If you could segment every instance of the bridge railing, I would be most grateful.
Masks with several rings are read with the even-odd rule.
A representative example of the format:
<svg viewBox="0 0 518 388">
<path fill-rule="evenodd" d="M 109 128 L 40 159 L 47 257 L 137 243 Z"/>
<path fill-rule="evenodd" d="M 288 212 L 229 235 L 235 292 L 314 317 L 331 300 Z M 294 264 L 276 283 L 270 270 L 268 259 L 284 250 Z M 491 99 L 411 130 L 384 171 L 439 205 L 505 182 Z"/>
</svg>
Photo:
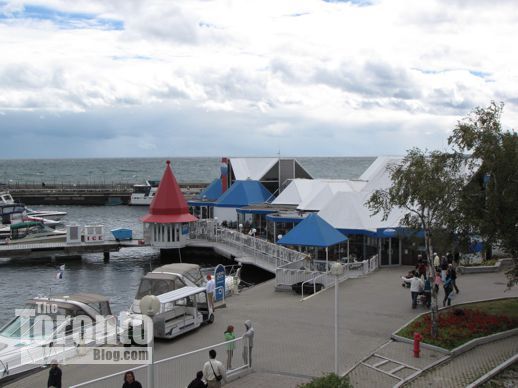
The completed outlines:
<svg viewBox="0 0 518 388">
<path fill-rule="evenodd" d="M 306 254 L 289 249 L 262 239 L 220 226 L 217 222 L 211 219 L 200 220 L 192 224 L 190 230 L 190 239 L 202 239 L 216 242 L 236 248 L 255 259 L 263 261 L 274 268 L 309 258 Z"/>
</svg>

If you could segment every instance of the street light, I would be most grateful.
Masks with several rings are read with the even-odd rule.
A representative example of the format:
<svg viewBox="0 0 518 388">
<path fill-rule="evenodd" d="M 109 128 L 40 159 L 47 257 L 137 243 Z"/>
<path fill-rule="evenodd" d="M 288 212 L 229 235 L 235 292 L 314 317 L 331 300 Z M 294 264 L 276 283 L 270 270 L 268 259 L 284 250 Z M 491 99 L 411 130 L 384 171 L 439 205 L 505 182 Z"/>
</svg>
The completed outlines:
<svg viewBox="0 0 518 388">
<path fill-rule="evenodd" d="M 344 274 L 344 266 L 336 261 L 331 267 L 331 274 L 335 276 L 335 314 L 334 318 L 335 334 L 335 363 L 334 367 L 336 376 L 338 374 L 338 340 L 339 342 L 338 333 L 338 290 L 339 284 L 338 280 L 340 276 Z"/>
<path fill-rule="evenodd" d="M 147 332 L 151 337 L 150 342 L 151 352 L 150 359 L 150 363 L 148 369 L 147 378 L 148 388 L 155 388 L 154 381 L 154 334 L 153 329 L 154 325 L 152 323 L 153 316 L 157 314 L 160 310 L 160 302 L 158 298 L 154 295 L 146 295 L 141 299 L 140 304 L 141 313 L 150 318 L 151 322 L 151 330 Z M 145 325 L 145 319 L 141 322 Z"/>
</svg>

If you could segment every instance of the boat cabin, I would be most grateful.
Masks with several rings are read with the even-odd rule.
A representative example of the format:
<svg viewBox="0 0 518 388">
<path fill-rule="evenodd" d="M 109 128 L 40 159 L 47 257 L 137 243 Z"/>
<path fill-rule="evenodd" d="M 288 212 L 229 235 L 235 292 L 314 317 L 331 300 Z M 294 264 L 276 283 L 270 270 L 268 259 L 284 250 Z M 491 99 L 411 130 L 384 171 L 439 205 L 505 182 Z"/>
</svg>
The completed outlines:
<svg viewBox="0 0 518 388">
<path fill-rule="evenodd" d="M 157 296 L 160 303 L 160 312 L 153 317 L 154 331 L 155 337 L 169 339 L 195 329 L 205 322 L 212 323 L 214 320 L 214 315 L 211 307 L 207 302 L 207 295 L 205 287 L 191 287 L 187 286 Z"/>
<path fill-rule="evenodd" d="M 139 299 L 147 295 L 153 295 L 157 296 L 163 294 L 188 286 L 198 287 L 204 285 L 204 277 L 199 265 L 186 263 L 179 263 L 177 264 L 170 264 L 159 267 L 145 275 L 141 280 L 132 308 L 132 312 L 140 313 Z"/>
</svg>

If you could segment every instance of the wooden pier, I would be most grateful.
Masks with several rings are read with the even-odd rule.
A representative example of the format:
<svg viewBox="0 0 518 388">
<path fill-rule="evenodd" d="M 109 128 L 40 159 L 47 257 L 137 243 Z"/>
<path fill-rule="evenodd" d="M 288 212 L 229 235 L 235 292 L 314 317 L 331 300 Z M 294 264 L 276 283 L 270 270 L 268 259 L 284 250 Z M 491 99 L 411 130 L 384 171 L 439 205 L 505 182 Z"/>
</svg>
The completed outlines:
<svg viewBox="0 0 518 388">
<path fill-rule="evenodd" d="M 38 184 L 34 183 L 15 183 L 9 185 L 1 186 L 0 191 L 8 190 L 16 201 L 29 205 L 95 205 L 99 206 L 108 205 L 128 205 L 133 191 L 133 183 L 42 183 Z M 185 183 L 180 185 L 184 196 L 188 199 L 192 198 L 200 192 L 206 185 L 205 183 Z"/>
<path fill-rule="evenodd" d="M 110 240 L 97 243 L 68 243 L 64 242 L 58 243 L 45 243 L 23 244 L 10 244 L 0 245 L 0 258 L 38 258 L 49 257 L 53 258 L 58 257 L 76 257 L 84 254 L 97 253 L 103 253 L 105 260 L 109 260 L 109 256 L 110 252 L 117 252 L 122 248 L 147 247 L 139 241 L 141 240 L 121 241 Z"/>
</svg>

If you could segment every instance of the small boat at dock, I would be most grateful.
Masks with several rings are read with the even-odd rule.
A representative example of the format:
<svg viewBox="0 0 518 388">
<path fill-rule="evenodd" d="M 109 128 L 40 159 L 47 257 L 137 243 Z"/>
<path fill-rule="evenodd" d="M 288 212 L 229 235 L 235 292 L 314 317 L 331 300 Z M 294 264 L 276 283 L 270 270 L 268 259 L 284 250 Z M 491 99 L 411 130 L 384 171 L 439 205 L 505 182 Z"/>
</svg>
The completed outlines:
<svg viewBox="0 0 518 388">
<path fill-rule="evenodd" d="M 146 184 L 133 185 L 133 192 L 131 195 L 129 204 L 135 206 L 149 206 L 154 198 L 157 192 L 160 181 L 158 180 L 146 180 Z"/>
<path fill-rule="evenodd" d="M 43 222 L 37 221 L 27 221 L 10 225 L 10 234 L 9 238 L 5 240 L 5 243 L 14 244 L 48 243 L 65 242 L 66 240 L 66 231 L 53 229 L 47 226 Z"/>
<path fill-rule="evenodd" d="M 102 295 L 81 293 L 76 295 L 48 297 L 36 297 L 27 302 L 21 314 L 14 318 L 0 329 L 0 386 L 7 380 L 20 374 L 51 363 L 53 359 L 61 360 L 78 355 L 80 346 L 98 346 L 115 343 L 120 333 L 116 319 L 111 314 L 111 310 L 108 299 Z"/>
</svg>

